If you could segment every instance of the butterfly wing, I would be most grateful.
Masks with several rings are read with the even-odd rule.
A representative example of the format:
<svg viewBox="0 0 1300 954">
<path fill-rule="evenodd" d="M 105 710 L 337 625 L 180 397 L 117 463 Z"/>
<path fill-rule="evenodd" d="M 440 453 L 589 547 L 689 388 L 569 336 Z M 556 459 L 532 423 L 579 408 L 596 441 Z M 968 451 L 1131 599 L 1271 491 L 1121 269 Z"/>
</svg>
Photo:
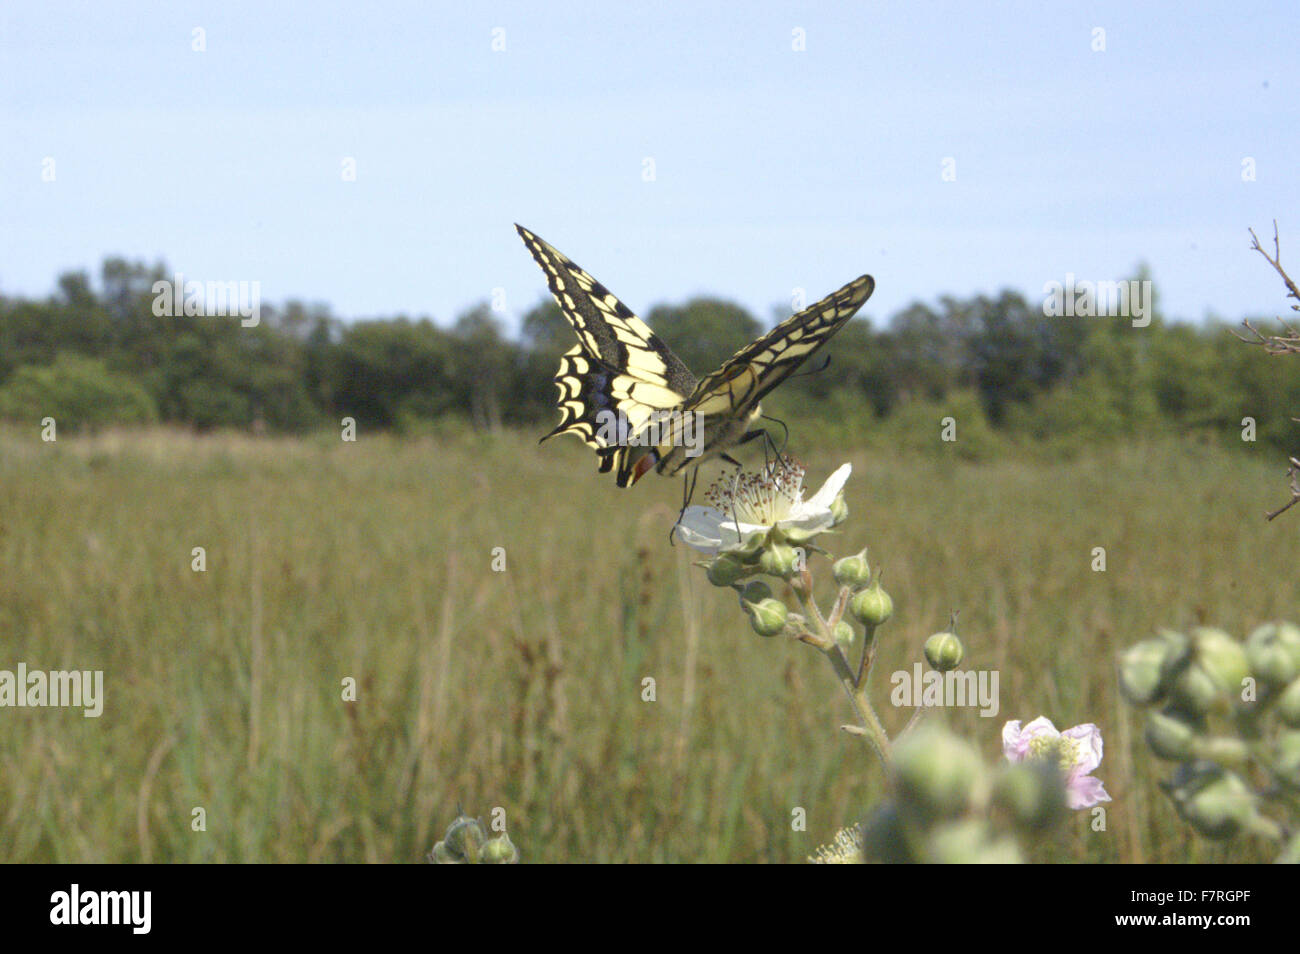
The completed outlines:
<svg viewBox="0 0 1300 954">
<path fill-rule="evenodd" d="M 685 422 L 694 422 L 697 439 L 689 446 L 675 431 L 653 452 L 653 465 L 659 473 L 669 476 L 719 454 L 754 433 L 751 429 L 760 413 L 759 401 L 829 340 L 860 308 L 874 290 L 874 280 L 866 274 L 790 318 L 727 360 L 719 369 L 698 383 L 682 406 L 676 420 L 683 421 L 681 434 L 685 434 Z M 648 456 L 637 464 L 637 477 L 652 465 Z"/>
<path fill-rule="evenodd" d="M 615 469 L 618 486 L 626 486 L 640 475 L 635 466 L 646 449 L 609 440 L 611 416 L 626 427 L 623 436 L 637 433 L 657 411 L 677 408 L 695 388 L 696 378 L 659 337 L 605 287 L 559 251 L 522 226 L 515 227 L 547 278 L 549 289 L 578 337 L 578 344 L 563 355 L 556 378 L 562 421 L 542 439 L 571 432 L 599 454 L 601 473 Z"/>
<path fill-rule="evenodd" d="M 685 403 L 683 411 L 695 411 L 705 415 L 725 415 L 744 418 L 755 408 L 764 396 L 783 381 L 824 344 L 860 309 L 874 291 L 874 279 L 869 275 L 863 275 L 826 297 L 782 322 L 766 334 L 728 359 L 719 369 L 699 382 Z"/>
</svg>

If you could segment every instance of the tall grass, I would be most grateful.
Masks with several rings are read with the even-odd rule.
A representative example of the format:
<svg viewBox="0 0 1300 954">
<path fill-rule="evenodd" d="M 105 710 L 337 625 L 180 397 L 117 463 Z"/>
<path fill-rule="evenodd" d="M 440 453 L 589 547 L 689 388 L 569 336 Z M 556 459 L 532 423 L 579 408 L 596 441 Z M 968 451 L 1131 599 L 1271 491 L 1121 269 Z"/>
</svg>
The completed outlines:
<svg viewBox="0 0 1300 954">
<path fill-rule="evenodd" d="M 157 429 L 41 443 L 35 433 L 0 432 L 0 668 L 104 669 L 107 699 L 100 719 L 61 709 L 0 709 L 0 859 L 15 861 L 420 861 L 461 803 L 476 814 L 501 806 L 525 861 L 797 861 L 872 804 L 882 780 L 858 740 L 838 732 L 848 706 L 818 653 L 751 633 L 729 592 L 710 588 L 686 548 L 666 543 L 681 486 L 655 477 L 622 492 L 574 441 L 537 446 L 532 435 L 456 439 L 195 437 Z M 880 635 L 876 698 L 887 696 L 887 674 L 919 660 L 921 643 L 958 608 L 969 667 L 1000 670 L 1002 712 L 988 720 L 968 709 L 946 717 L 994 756 L 1003 721 L 1046 714 L 1060 726 L 1097 721 L 1108 743 L 1100 775 L 1113 796 L 1104 833 L 1076 815 L 1063 836 L 1033 849 L 1040 861 L 1251 861 L 1266 854 L 1217 848 L 1191 838 L 1154 784 L 1164 768 L 1144 754 L 1140 725 L 1115 694 L 1115 652 L 1161 626 L 1214 622 L 1238 634 L 1268 617 L 1298 617 L 1294 573 L 1300 554 L 1295 520 L 1262 521 L 1280 488 L 1275 462 L 1172 443 L 1114 448 L 1066 462 L 1003 458 L 991 462 L 825 450 L 809 456 L 810 481 L 850 458 L 850 521 L 825 543 L 842 554 L 868 544 L 897 608 Z M 206 548 L 207 572 L 191 570 L 193 547 Z M 793 809 L 806 810 L 808 831 L 791 830 Z M 1094 547 L 1105 547 L 1106 572 L 1093 571 Z M 357 702 L 342 701 L 345 679 L 356 679 Z M 495 547 L 504 548 L 505 572 L 492 571 Z M 907 718 L 884 705 L 891 731 Z M 201 807 L 207 831 L 192 830 Z"/>
</svg>

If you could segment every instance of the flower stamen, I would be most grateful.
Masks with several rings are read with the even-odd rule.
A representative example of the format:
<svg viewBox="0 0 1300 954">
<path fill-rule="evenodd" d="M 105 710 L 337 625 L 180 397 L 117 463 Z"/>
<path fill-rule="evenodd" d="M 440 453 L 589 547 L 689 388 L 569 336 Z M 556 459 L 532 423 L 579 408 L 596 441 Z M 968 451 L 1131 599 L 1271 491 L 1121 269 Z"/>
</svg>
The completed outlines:
<svg viewBox="0 0 1300 954">
<path fill-rule="evenodd" d="M 781 458 L 766 464 L 760 471 L 746 472 L 738 470 L 733 474 L 720 477 L 704 494 L 708 503 L 729 516 L 733 515 L 743 524 L 772 525 L 788 517 L 795 505 L 802 500 L 805 467 L 793 458 Z"/>
</svg>

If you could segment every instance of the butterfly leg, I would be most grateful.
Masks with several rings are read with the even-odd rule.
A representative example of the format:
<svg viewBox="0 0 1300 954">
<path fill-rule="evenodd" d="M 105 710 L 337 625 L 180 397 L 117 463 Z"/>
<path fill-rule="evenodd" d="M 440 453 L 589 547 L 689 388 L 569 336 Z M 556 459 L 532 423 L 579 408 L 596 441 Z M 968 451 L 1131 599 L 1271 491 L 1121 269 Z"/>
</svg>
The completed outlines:
<svg viewBox="0 0 1300 954">
<path fill-rule="evenodd" d="M 790 462 L 785 456 L 785 450 L 788 445 L 789 435 L 788 427 L 785 422 L 779 419 L 763 415 L 764 419 L 779 424 L 783 430 L 783 439 L 779 449 L 772 440 L 768 431 L 764 430 L 760 432 L 767 436 L 764 450 L 766 463 L 766 456 L 769 449 L 773 452 L 777 460 L 784 466 L 788 466 Z"/>
<path fill-rule="evenodd" d="M 693 496 L 698 476 L 698 467 L 694 467 L 688 476 L 683 479 L 683 503 L 677 519 L 669 533 L 670 545 L 675 545 L 675 532 Z"/>
</svg>

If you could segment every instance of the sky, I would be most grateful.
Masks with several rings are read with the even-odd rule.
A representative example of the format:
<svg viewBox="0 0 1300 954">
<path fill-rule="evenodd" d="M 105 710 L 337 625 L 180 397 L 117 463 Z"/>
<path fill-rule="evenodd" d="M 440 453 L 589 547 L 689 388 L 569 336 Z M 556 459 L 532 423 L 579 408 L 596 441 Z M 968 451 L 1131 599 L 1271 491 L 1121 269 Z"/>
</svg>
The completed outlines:
<svg viewBox="0 0 1300 954">
<path fill-rule="evenodd" d="M 494 295 L 508 329 L 546 294 L 543 277 L 512 228 L 519 221 L 582 265 L 636 311 L 706 293 L 737 301 L 767 321 L 802 289 L 810 302 L 866 271 L 877 286 L 864 312 L 879 323 L 912 302 L 1014 289 L 1040 301 L 1047 282 L 1125 278 L 1147 262 L 1165 315 L 1185 319 L 1281 314 L 1283 286 L 1249 246 L 1248 227 L 1267 234 L 1280 221 L 1283 263 L 1300 260 L 1300 3 L 1269 3 L 516 3 L 73 3 L 0 1 L 0 294 L 46 296 L 64 270 L 97 270 L 106 255 L 163 262 L 190 280 L 259 282 L 263 302 L 327 302 L 338 316 L 429 315 L 441 324 Z"/>
</svg>

